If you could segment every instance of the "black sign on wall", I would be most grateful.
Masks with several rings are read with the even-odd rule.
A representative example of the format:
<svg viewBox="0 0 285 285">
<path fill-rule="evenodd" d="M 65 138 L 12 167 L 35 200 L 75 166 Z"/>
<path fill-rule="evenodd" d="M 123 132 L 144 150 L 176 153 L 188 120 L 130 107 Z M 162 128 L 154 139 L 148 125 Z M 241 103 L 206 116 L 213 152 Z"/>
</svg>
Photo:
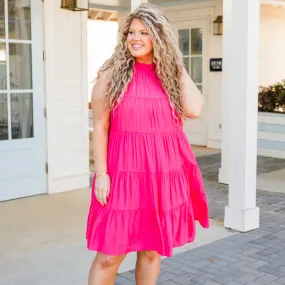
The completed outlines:
<svg viewBox="0 0 285 285">
<path fill-rule="evenodd" d="M 213 58 L 211 59 L 210 60 L 210 71 L 215 72 L 221 72 L 222 70 L 222 58 Z"/>
</svg>

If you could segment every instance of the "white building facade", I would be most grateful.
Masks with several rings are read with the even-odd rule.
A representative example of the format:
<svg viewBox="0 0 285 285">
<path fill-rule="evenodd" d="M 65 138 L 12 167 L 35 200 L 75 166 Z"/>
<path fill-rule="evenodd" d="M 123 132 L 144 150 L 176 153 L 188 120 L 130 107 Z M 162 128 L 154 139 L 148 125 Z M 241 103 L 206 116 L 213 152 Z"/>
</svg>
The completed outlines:
<svg viewBox="0 0 285 285">
<path fill-rule="evenodd" d="M 78 12 L 61 9 L 61 0 L 31 0 L 11 1 L 5 0 L 0 8 L 0 191 L 0 201 L 47 193 L 51 194 L 76 189 L 89 187 L 88 85 L 87 32 L 88 11 Z M 243 231 L 257 228 L 259 224 L 259 211 L 256 205 L 256 155 L 259 154 L 285 158 L 285 121 L 283 115 L 257 114 L 257 89 L 259 85 L 266 85 L 285 78 L 285 28 L 285 8 L 284 1 L 238 0 L 192 0 L 170 1 L 156 0 L 151 2 L 160 5 L 172 23 L 173 29 L 182 40 L 181 48 L 185 63 L 191 76 L 206 98 L 205 110 L 199 119 L 186 121 L 185 131 L 192 144 L 222 149 L 222 166 L 220 170 L 220 182 L 229 184 L 229 204 L 226 208 L 225 223 L 227 227 Z M 127 14 L 138 5 L 139 1 L 124 2 L 93 0 L 89 4 L 92 15 L 104 10 L 107 14 L 106 20 L 110 19 L 112 12 L 118 12 L 119 22 L 123 21 Z M 214 35 L 213 23 L 219 16 L 223 16 L 224 35 Z M 210 62 L 218 63 L 221 58 L 223 63 L 223 71 L 210 71 Z"/>
</svg>

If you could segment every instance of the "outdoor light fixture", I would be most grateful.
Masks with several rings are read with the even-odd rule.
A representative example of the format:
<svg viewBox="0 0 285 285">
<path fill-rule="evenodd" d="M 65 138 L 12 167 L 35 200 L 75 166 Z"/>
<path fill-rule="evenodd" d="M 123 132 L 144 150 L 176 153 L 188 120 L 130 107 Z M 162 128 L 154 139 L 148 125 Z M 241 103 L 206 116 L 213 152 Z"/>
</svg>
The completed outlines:
<svg viewBox="0 0 285 285">
<path fill-rule="evenodd" d="M 88 0 L 61 0 L 61 8 L 73 11 L 88 11 L 89 9 L 88 4 Z"/>
<path fill-rule="evenodd" d="M 217 16 L 217 19 L 213 22 L 214 26 L 213 34 L 216 35 L 223 35 L 223 16 Z"/>
</svg>

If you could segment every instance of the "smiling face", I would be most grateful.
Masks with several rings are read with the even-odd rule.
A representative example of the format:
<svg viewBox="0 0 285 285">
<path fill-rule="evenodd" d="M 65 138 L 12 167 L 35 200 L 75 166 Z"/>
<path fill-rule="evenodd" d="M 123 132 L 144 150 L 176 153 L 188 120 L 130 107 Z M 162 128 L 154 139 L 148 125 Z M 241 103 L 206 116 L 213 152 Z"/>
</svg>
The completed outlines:
<svg viewBox="0 0 285 285">
<path fill-rule="evenodd" d="M 134 19 L 131 24 L 127 39 L 128 47 L 129 50 L 131 54 L 134 58 L 140 62 L 146 63 L 150 63 L 149 64 L 153 62 L 153 44 L 150 36 L 144 24 L 138 19 Z"/>
</svg>

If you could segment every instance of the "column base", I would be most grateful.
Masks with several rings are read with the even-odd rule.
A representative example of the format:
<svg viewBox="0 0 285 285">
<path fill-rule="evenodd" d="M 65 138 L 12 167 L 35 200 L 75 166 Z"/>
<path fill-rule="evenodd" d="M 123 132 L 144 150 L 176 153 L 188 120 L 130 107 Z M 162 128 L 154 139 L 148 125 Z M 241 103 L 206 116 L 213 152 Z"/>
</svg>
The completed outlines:
<svg viewBox="0 0 285 285">
<path fill-rule="evenodd" d="M 245 210 L 232 208 L 226 205 L 225 210 L 225 216 L 224 225 L 227 229 L 228 228 L 242 232 L 245 232 L 259 228 L 259 207 L 255 207 L 250 209 Z"/>
<path fill-rule="evenodd" d="M 225 184 L 229 184 L 229 174 L 228 169 L 223 168 L 219 168 L 219 175 L 218 179 L 219 183 Z"/>
</svg>

